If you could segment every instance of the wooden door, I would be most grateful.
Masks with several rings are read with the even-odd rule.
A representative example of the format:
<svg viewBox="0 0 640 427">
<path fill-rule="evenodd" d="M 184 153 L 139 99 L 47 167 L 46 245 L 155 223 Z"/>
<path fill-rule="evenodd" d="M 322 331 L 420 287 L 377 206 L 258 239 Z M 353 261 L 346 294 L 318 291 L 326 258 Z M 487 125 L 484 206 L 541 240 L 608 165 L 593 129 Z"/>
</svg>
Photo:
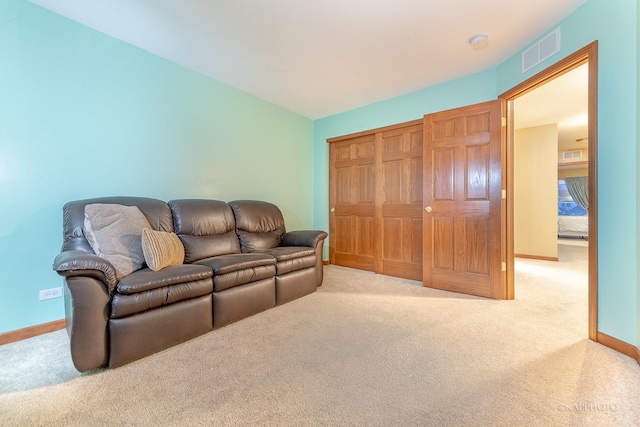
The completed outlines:
<svg viewBox="0 0 640 427">
<path fill-rule="evenodd" d="M 370 134 L 330 144 L 330 262 L 334 264 L 371 271 L 375 271 L 375 209 L 375 134 Z"/>
<path fill-rule="evenodd" d="M 424 116 L 424 162 L 425 166 L 424 183 L 424 246 L 423 281 L 424 286 L 487 297 L 503 298 L 503 279 L 501 254 L 502 194 L 501 158 L 502 142 L 502 118 L 500 101 L 485 103 L 432 114 Z"/>
<path fill-rule="evenodd" d="M 422 206 L 423 192 L 423 124 L 415 125 L 377 133 L 377 172 L 377 211 L 376 219 L 379 247 L 379 273 L 421 281 L 423 272 Z"/>
</svg>

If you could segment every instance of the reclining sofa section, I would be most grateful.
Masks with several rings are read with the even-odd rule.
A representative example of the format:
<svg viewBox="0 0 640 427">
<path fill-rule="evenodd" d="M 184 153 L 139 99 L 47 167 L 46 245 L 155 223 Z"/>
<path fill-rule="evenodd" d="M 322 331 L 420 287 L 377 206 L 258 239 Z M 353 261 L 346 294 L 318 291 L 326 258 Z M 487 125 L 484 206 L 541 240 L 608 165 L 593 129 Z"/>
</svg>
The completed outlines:
<svg viewBox="0 0 640 427">
<path fill-rule="evenodd" d="M 109 197 L 68 202 L 63 209 L 63 246 L 53 265 L 54 270 L 65 279 L 65 309 L 72 359 L 76 369 L 82 372 L 104 366 L 115 367 L 123 365 L 273 307 L 314 292 L 323 282 L 322 248 L 327 232 L 310 230 L 286 232 L 282 213 L 276 205 L 259 201 L 236 201 L 227 203 L 215 200 L 188 199 L 165 202 L 155 199 L 132 197 Z M 176 233 L 185 248 L 184 264 L 170 266 L 154 271 L 146 267 L 118 278 L 114 268 L 107 260 L 96 255 L 85 236 L 85 206 L 90 204 L 113 204 L 138 207 L 154 230 Z"/>
</svg>

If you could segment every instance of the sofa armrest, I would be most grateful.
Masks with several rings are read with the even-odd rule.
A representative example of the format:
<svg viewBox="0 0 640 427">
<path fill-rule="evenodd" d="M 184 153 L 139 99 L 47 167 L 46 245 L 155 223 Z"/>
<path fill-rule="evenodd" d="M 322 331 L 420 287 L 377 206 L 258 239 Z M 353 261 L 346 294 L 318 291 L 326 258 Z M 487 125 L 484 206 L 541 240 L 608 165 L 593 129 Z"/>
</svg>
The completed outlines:
<svg viewBox="0 0 640 427">
<path fill-rule="evenodd" d="M 301 230 L 299 231 L 293 231 L 285 233 L 282 237 L 281 246 L 299 246 L 312 247 L 314 248 L 328 236 L 327 232 L 316 230 Z"/>
<path fill-rule="evenodd" d="M 107 287 L 109 295 L 113 294 L 118 282 L 114 267 L 105 259 L 91 253 L 80 251 L 64 251 L 57 255 L 53 264 L 53 269 L 60 275 L 64 277 L 71 277 L 82 276 L 94 278 L 104 283 Z"/>
</svg>

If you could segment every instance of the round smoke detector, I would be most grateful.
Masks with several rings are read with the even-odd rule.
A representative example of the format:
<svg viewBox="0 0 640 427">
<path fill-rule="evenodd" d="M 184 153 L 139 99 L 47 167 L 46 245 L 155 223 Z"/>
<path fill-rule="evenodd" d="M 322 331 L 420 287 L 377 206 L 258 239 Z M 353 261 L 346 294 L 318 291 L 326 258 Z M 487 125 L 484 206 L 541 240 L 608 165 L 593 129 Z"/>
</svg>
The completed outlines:
<svg viewBox="0 0 640 427">
<path fill-rule="evenodd" d="M 483 34 L 479 35 L 476 35 L 469 39 L 469 43 L 473 50 L 481 50 L 487 47 L 489 43 L 488 36 Z"/>
</svg>

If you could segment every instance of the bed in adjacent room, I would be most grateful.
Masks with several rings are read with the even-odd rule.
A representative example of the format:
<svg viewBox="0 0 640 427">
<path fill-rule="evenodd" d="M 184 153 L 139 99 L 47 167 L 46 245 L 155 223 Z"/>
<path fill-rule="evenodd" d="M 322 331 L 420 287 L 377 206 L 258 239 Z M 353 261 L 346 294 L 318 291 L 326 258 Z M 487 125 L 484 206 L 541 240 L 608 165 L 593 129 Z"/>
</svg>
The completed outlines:
<svg viewBox="0 0 640 427">
<path fill-rule="evenodd" d="M 588 216 L 560 216 L 558 218 L 558 237 L 568 237 L 588 239 Z"/>
</svg>

